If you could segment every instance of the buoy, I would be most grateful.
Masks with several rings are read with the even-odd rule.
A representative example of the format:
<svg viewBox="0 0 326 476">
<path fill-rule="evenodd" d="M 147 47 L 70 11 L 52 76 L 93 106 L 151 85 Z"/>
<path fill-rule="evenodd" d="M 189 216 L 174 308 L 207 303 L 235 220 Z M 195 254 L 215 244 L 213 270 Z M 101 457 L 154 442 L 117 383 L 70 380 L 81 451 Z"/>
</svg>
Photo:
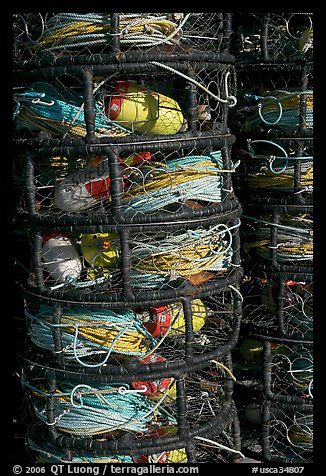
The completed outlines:
<svg viewBox="0 0 326 476">
<path fill-rule="evenodd" d="M 170 325 L 171 321 L 171 316 L 167 306 L 159 306 L 155 307 L 150 307 L 146 312 L 145 310 L 142 314 L 144 324 L 148 331 L 155 337 L 162 337 L 167 331 Z"/>
<path fill-rule="evenodd" d="M 178 303 L 169 304 L 168 308 L 171 314 L 172 324 L 170 334 L 173 335 L 184 334 L 186 330 L 184 313 L 182 303 L 178 301 Z M 192 317 L 193 331 L 196 332 L 200 330 L 204 325 L 206 321 L 207 315 L 207 311 L 205 306 L 203 302 L 199 299 L 192 300 Z"/>
<path fill-rule="evenodd" d="M 169 451 L 167 461 L 167 463 L 186 463 L 188 462 L 187 455 L 185 448 L 181 448 L 183 449 Z"/>
<path fill-rule="evenodd" d="M 103 161 L 97 166 L 92 166 L 86 167 L 75 173 L 67 175 L 62 181 L 56 181 L 54 193 L 54 204 L 60 209 L 67 212 L 79 212 L 91 208 L 101 200 L 110 198 L 110 179 L 107 161 Z"/>
<path fill-rule="evenodd" d="M 146 387 L 146 391 L 142 394 L 150 398 L 157 397 L 161 398 L 163 393 L 165 393 L 171 384 L 173 379 L 171 378 L 163 378 L 161 379 L 152 380 L 146 381 L 136 381 L 131 384 L 133 388 L 139 390 L 143 387 Z M 152 354 L 141 359 L 140 358 L 140 363 L 148 363 L 163 362 L 167 359 L 158 354 Z M 172 388 L 168 392 L 168 396 L 165 398 L 171 398 L 176 397 L 176 387 L 173 391 Z M 175 387 L 175 383 L 174 385 L 171 387 Z M 166 401 L 166 399 L 163 400 Z"/>
<path fill-rule="evenodd" d="M 41 252 L 42 260 L 44 264 L 44 268 L 49 274 L 50 278 L 59 283 L 63 283 L 69 281 L 74 281 L 79 278 L 82 268 L 82 264 L 77 250 L 70 239 L 70 238 L 65 235 L 57 234 L 48 234 L 43 237 L 44 243 Z"/>
<path fill-rule="evenodd" d="M 168 330 L 171 324 L 170 335 L 183 334 L 185 333 L 185 321 L 182 303 L 178 302 L 164 306 L 151 307 L 146 311 L 142 313 L 144 324 L 149 332 L 155 337 L 163 337 Z M 200 299 L 195 299 L 192 303 L 192 320 L 194 333 L 195 332 L 199 331 L 204 325 L 206 321 L 207 313 L 204 303 Z"/>
<path fill-rule="evenodd" d="M 120 245 L 119 234 L 115 233 L 97 233 L 93 234 L 83 234 L 81 240 L 81 248 L 84 259 L 90 264 L 95 267 L 113 267 L 117 266 L 118 261 L 120 254 Z"/>
<path fill-rule="evenodd" d="M 182 112 L 179 105 L 175 100 L 157 92 L 152 91 L 134 82 L 130 81 L 119 80 L 117 81 L 112 95 L 106 105 L 106 115 L 111 119 L 128 129 L 143 134 L 175 134 L 181 129 L 184 119 Z"/>
</svg>

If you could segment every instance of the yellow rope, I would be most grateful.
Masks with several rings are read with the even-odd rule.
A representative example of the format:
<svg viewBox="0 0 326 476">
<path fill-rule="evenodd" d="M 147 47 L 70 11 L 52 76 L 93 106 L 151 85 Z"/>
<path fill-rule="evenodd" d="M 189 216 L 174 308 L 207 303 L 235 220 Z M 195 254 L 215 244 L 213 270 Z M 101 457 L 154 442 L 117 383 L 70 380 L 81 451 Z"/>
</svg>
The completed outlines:
<svg viewBox="0 0 326 476">
<path fill-rule="evenodd" d="M 152 178 L 148 183 L 144 183 L 140 185 L 134 185 L 128 190 L 128 194 L 134 197 L 157 190 L 170 187 L 188 182 L 192 180 L 198 180 L 199 178 L 210 177 L 213 175 L 219 175 L 220 171 L 216 168 L 216 172 L 211 170 L 205 172 L 196 167 L 203 167 L 207 166 L 211 167 L 217 165 L 212 162 L 205 160 L 197 163 L 195 167 L 187 166 L 186 169 L 186 174 L 183 167 L 182 167 L 174 172 L 169 172 L 167 167 L 166 173 L 164 173 Z M 159 164 L 160 173 L 165 164 Z M 157 171 L 157 168 L 151 167 L 149 170 Z"/>
<path fill-rule="evenodd" d="M 185 248 L 180 251 L 173 254 L 168 254 L 157 256 L 151 256 L 141 260 L 133 267 L 139 271 L 146 271 L 146 273 L 152 273 L 157 274 L 170 275 L 172 270 L 184 277 L 198 273 L 203 270 L 210 269 L 214 269 L 214 265 L 221 259 L 224 253 L 216 253 L 218 245 L 215 245 L 216 248 L 215 253 L 212 257 L 212 250 L 214 250 L 214 244 L 209 245 L 199 245 L 195 247 L 191 247 Z M 201 262 L 194 265 L 194 260 L 201 260 Z"/>
<path fill-rule="evenodd" d="M 111 347 L 114 341 L 114 351 L 135 352 L 139 352 L 144 353 L 148 351 L 150 347 L 146 338 L 141 332 L 127 330 L 123 334 L 115 343 L 114 340 L 119 333 L 118 329 L 114 328 L 114 323 L 111 328 L 106 327 L 98 321 L 94 321 L 93 327 L 89 322 L 83 321 L 82 317 L 80 318 L 69 316 L 61 316 L 61 324 L 78 324 L 78 335 L 83 337 L 90 341 L 99 345 L 100 346 Z M 75 334 L 76 328 L 72 326 L 70 327 L 64 327 L 64 331 L 71 334 Z M 51 322 L 50 318 L 45 320 Z"/>
<path fill-rule="evenodd" d="M 300 244 L 286 245 L 279 244 L 278 249 L 280 253 L 289 254 L 312 255 L 313 251 L 313 244 L 305 243 Z M 244 251 L 248 251 L 253 248 L 269 249 L 270 240 L 260 240 L 258 241 L 244 244 Z"/>
<path fill-rule="evenodd" d="M 86 134 L 86 127 L 78 125 L 72 124 L 69 122 L 62 121 L 57 121 L 39 116 L 32 111 L 24 107 L 23 106 L 19 114 L 19 120 L 26 123 L 27 125 L 36 127 L 37 129 L 41 128 L 47 130 L 56 134 L 61 134 L 68 133 L 73 136 L 84 137 Z M 124 131 L 117 128 L 111 127 L 109 130 L 98 128 L 95 129 L 94 133 L 96 137 L 98 137 L 126 135 Z"/>
<path fill-rule="evenodd" d="M 245 179 L 251 188 L 259 189 L 257 188 L 270 188 L 282 186 L 287 187 L 293 187 L 294 183 L 294 179 L 293 174 L 281 173 L 283 174 L 275 175 L 273 172 L 268 171 L 263 175 L 258 175 L 248 174 Z M 302 187 L 305 187 L 313 185 L 313 167 L 309 167 L 306 171 L 301 172 L 300 182 Z"/>
<path fill-rule="evenodd" d="M 108 15 L 107 24 L 103 24 L 102 22 L 90 21 L 74 21 L 70 24 L 51 32 L 48 36 L 38 43 L 31 48 L 35 51 L 62 44 L 71 37 L 81 36 L 80 40 L 82 41 L 83 35 L 107 33 L 110 31 L 110 19 Z M 141 17 L 132 19 L 132 21 L 125 19 L 122 15 L 120 18 L 120 33 L 126 28 L 126 33 L 130 34 L 135 33 L 145 33 L 149 35 L 153 33 L 155 28 L 160 29 L 165 36 L 168 36 L 173 33 L 176 28 L 175 24 L 167 20 L 150 19 L 142 18 Z M 69 46 L 69 40 L 66 45 Z"/>
</svg>

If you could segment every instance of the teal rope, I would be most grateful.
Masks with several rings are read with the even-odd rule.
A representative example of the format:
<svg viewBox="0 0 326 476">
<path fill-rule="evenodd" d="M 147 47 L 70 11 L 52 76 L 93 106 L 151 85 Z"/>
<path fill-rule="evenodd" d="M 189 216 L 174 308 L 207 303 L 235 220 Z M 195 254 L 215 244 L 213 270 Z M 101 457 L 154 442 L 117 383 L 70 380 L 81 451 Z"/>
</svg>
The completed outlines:
<svg viewBox="0 0 326 476">
<path fill-rule="evenodd" d="M 118 386 L 101 384 L 96 387 L 91 387 L 87 385 L 83 385 L 74 386 L 66 383 L 62 385 L 63 395 L 70 391 L 70 401 L 64 401 L 54 397 L 54 411 L 55 419 L 54 423 L 57 429 L 63 431 L 68 431 L 71 435 L 88 436 L 95 435 L 101 433 L 116 430 L 123 430 L 135 432 L 147 433 L 155 416 L 162 418 L 162 414 L 158 409 L 160 402 L 156 403 L 144 396 L 138 393 L 129 392 L 121 394 L 118 390 Z M 47 423 L 47 407 L 45 399 L 35 400 L 34 407 L 36 415 L 43 422 Z M 79 393 L 81 388 L 94 393 L 83 395 Z M 170 416 L 170 421 L 176 423 L 174 417 Z M 111 393 L 101 393 L 102 390 Z"/>
<path fill-rule="evenodd" d="M 148 344 L 155 346 L 157 342 L 144 326 L 139 315 L 130 310 L 123 310 L 119 313 L 109 310 L 86 310 L 81 308 L 77 308 L 73 310 L 66 308 L 63 312 L 65 319 L 70 316 L 73 318 L 78 318 L 81 322 L 77 323 L 71 320 L 71 323 L 55 324 L 52 321 L 54 311 L 53 307 L 41 304 L 39 312 L 32 314 L 25 306 L 25 316 L 30 321 L 29 330 L 29 335 L 33 343 L 42 348 L 55 352 L 55 348 L 53 338 L 53 331 L 56 327 L 60 327 L 62 344 L 65 357 L 69 359 L 75 359 L 81 364 L 87 367 L 98 367 L 104 365 L 112 353 L 118 353 L 123 355 L 138 356 L 144 356 L 148 351 L 140 351 L 136 349 L 120 349 L 115 348 L 115 344 L 123 335 L 125 331 L 141 333 Z M 78 332 L 78 326 L 82 324 L 85 327 L 94 325 L 102 329 L 112 329 L 119 332 L 110 346 L 97 344 Z M 101 362 L 96 364 L 90 364 L 81 360 L 81 358 L 106 353 L 105 359 Z M 75 326 L 75 333 L 71 334 L 65 330 Z"/>
<path fill-rule="evenodd" d="M 213 152 L 206 156 L 188 156 L 170 160 L 160 168 L 151 170 L 151 174 L 162 177 L 168 176 L 169 172 L 184 171 L 185 176 L 187 176 L 187 169 L 197 170 L 200 173 L 212 172 L 212 175 L 207 176 L 178 184 L 166 186 L 154 191 L 146 192 L 146 184 L 145 180 L 146 168 L 140 168 L 139 171 L 144 182 L 144 192 L 136 197 L 128 198 L 128 192 L 123 201 L 125 205 L 124 210 L 126 214 L 132 214 L 136 212 L 140 212 L 147 213 L 156 211 L 174 203 L 182 203 L 189 199 L 207 202 L 221 202 L 223 182 L 221 175 L 216 175 L 216 172 L 224 173 L 222 156 L 221 151 Z M 212 162 L 211 166 L 196 165 L 203 160 L 208 160 Z M 128 191 L 132 192 L 132 186 Z M 232 172 L 235 170 L 230 170 L 227 172 Z"/>
<path fill-rule="evenodd" d="M 34 82 L 30 87 L 21 92 L 14 94 L 14 98 L 19 104 L 24 103 L 26 108 L 34 112 L 37 116 L 55 121 L 65 121 L 66 123 L 78 125 L 86 128 L 85 119 L 82 105 L 84 101 L 83 96 L 70 89 L 64 88 L 60 89 L 55 87 L 48 83 L 42 82 Z M 95 129 L 103 129 L 108 132 L 112 129 L 116 129 L 125 133 L 125 135 L 131 135 L 129 131 L 118 124 L 110 120 L 104 113 L 100 104 L 96 102 L 94 103 L 95 117 Z M 27 127 L 31 129 L 36 129 L 38 128 L 22 121 L 18 111 L 17 116 L 17 126 L 23 127 Z"/>
<path fill-rule="evenodd" d="M 286 110 L 282 107 L 281 100 L 289 98 L 294 95 L 299 95 L 305 92 L 289 92 L 289 94 L 281 97 L 263 96 L 258 96 L 247 94 L 245 94 L 245 98 L 249 100 L 258 101 L 256 105 L 249 108 L 249 113 L 242 127 L 243 130 L 248 132 L 254 130 L 259 125 L 264 124 L 267 126 L 274 126 L 276 125 L 285 129 L 294 129 L 300 126 L 300 112 L 299 107 L 291 108 Z M 313 107 L 306 107 L 305 120 L 308 127 L 313 127 Z M 276 102 L 278 105 L 278 110 L 264 110 L 264 106 L 269 105 Z M 273 91 L 276 93 L 279 91 Z"/>
</svg>

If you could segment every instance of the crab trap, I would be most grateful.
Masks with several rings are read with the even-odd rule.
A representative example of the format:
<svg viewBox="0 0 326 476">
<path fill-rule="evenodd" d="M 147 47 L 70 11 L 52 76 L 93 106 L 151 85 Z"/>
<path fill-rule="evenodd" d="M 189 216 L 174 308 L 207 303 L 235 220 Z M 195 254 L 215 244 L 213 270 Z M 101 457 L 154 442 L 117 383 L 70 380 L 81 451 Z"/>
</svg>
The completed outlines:
<svg viewBox="0 0 326 476">
<path fill-rule="evenodd" d="M 240 163 L 234 182 L 239 198 L 247 201 L 271 204 L 284 204 L 313 205 L 313 139 L 291 138 L 280 137 L 282 138 L 264 139 L 247 138 L 242 144 L 237 144 L 235 156 Z"/>
<path fill-rule="evenodd" d="M 254 262 L 259 265 L 264 269 L 285 273 L 313 273 L 313 208 L 311 205 L 307 206 L 264 205 L 247 204 L 248 207 L 242 217 L 242 239 L 243 249 L 246 254 L 244 258 L 249 263 Z"/>
<path fill-rule="evenodd" d="M 170 368 L 181 368 L 191 365 L 200 365 L 204 362 L 217 357 L 234 347 L 239 334 L 241 315 L 241 296 L 237 287 L 229 285 L 205 296 L 187 297 L 159 302 L 152 300 L 150 304 L 121 308 L 105 305 L 73 305 L 68 301 L 64 306 L 61 302 L 48 303 L 27 292 L 25 306 L 27 346 L 31 346 L 55 365 L 74 368 L 81 372 L 85 372 L 89 369 L 106 374 L 112 372 L 117 375 L 123 375 L 127 371 L 144 372 L 144 365 L 148 364 L 148 368 L 158 372 L 166 371 Z"/>
<path fill-rule="evenodd" d="M 93 148 L 81 147 L 82 152 L 66 148 L 63 154 L 57 149 L 42 147 L 38 150 L 22 149 L 18 150 L 15 159 L 16 174 L 24 184 L 19 214 L 28 220 L 57 225 L 136 223 L 146 222 L 157 223 L 197 218 L 204 218 L 234 208 L 235 196 L 232 185 L 232 180 L 238 164 L 231 161 L 231 148 L 235 138 L 231 134 L 205 139 L 179 140 L 175 138 L 168 141 L 140 141 Z"/>
<path fill-rule="evenodd" d="M 18 144 L 45 143 L 50 139 L 52 145 L 82 146 L 86 143 L 132 142 L 140 136 L 158 140 L 177 134 L 180 139 L 195 136 L 201 133 L 208 135 L 228 133 L 227 122 L 229 109 L 237 105 L 235 68 L 232 64 L 209 62 L 170 61 L 159 61 L 107 63 L 101 61 L 91 65 L 70 64 L 62 66 L 56 65 L 15 71 L 15 85 L 13 95 L 15 138 Z"/>
<path fill-rule="evenodd" d="M 312 138 L 313 134 L 313 69 L 311 65 L 286 64 L 282 65 L 253 64 L 249 65 L 237 64 L 238 100 L 238 106 L 230 115 L 230 124 L 233 130 L 240 137 L 259 139 L 291 137 Z"/>
<path fill-rule="evenodd" d="M 233 14 L 232 24 L 234 32 L 232 39 L 231 51 L 235 56 L 237 62 L 242 63 L 256 63 L 260 62 L 269 63 L 287 63 L 289 62 L 304 63 L 313 61 L 313 13 L 237 13 Z"/>
<path fill-rule="evenodd" d="M 226 353 L 221 360 L 212 362 L 200 370 L 183 373 L 173 372 L 166 378 L 146 372 L 143 376 L 135 374 L 112 380 L 100 375 L 94 377 L 44 366 L 25 356 L 22 383 L 24 391 L 25 407 L 29 412 L 30 426 L 27 436 L 27 446 L 48 461 L 55 458 L 79 462 L 92 462 L 97 459 L 101 461 L 109 460 L 116 462 L 154 462 L 158 463 L 191 462 L 232 462 L 241 458 L 238 423 L 236 411 L 232 398 L 232 365 L 230 353 Z"/>
<path fill-rule="evenodd" d="M 84 60 L 91 56 L 96 59 L 101 58 L 105 61 L 144 61 L 159 57 L 163 58 L 172 55 L 191 59 L 204 57 L 230 61 L 234 60 L 228 52 L 232 30 L 231 13 L 138 13 L 26 13 L 14 14 L 13 19 L 14 41 L 14 61 L 21 66 L 30 63 L 54 62 L 63 63 L 69 60 Z"/>
<path fill-rule="evenodd" d="M 242 313 L 242 329 L 249 329 L 256 334 L 266 335 L 306 341 L 312 341 L 313 337 L 313 274 L 306 274 L 299 273 L 295 274 L 274 272 L 276 273 L 270 273 L 260 270 L 253 270 L 244 277 L 241 286 L 241 292 L 243 296 Z"/>
<path fill-rule="evenodd" d="M 239 232 L 240 220 L 239 215 L 241 210 L 239 206 L 229 212 L 221 213 L 214 218 L 189 221 L 185 223 L 176 222 L 125 226 L 113 225 L 82 225 L 66 226 L 26 227 L 26 235 L 31 247 L 30 258 L 30 274 L 26 286 L 32 292 L 53 299 L 90 303 L 112 302 L 125 304 L 141 302 L 146 303 L 160 299 L 169 300 L 182 295 L 195 294 L 199 291 L 208 293 L 221 286 L 234 285 L 241 276 Z"/>
</svg>

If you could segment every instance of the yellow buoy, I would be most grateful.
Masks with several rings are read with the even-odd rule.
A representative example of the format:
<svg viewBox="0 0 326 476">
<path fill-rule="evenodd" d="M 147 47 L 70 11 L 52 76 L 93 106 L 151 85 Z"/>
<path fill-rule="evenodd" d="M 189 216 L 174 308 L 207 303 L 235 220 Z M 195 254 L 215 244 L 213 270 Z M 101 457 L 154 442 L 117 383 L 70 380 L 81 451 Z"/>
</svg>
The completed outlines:
<svg viewBox="0 0 326 476">
<path fill-rule="evenodd" d="M 83 258 L 90 264 L 95 267 L 114 267 L 117 265 L 120 254 L 120 244 L 119 235 L 116 233 L 97 233 L 93 234 L 82 234 L 81 247 Z"/>
<path fill-rule="evenodd" d="M 169 451 L 168 454 L 167 464 L 168 463 L 184 463 L 188 462 L 186 451 L 183 447 L 182 449 Z"/>
<path fill-rule="evenodd" d="M 170 312 L 172 324 L 170 332 L 171 335 L 184 334 L 186 329 L 185 324 L 185 320 L 182 303 L 178 301 L 178 303 L 169 304 L 168 308 Z M 204 325 L 206 321 L 207 315 L 207 311 L 205 306 L 203 302 L 199 299 L 195 299 L 192 303 L 192 317 L 193 331 L 196 332 L 200 330 Z"/>
<path fill-rule="evenodd" d="M 117 81 L 112 95 L 106 106 L 106 113 L 108 117 L 126 128 L 138 133 L 147 134 L 174 134 L 180 131 L 184 121 L 183 115 L 179 105 L 175 100 L 157 92 L 152 91 L 131 81 Z"/>
</svg>

